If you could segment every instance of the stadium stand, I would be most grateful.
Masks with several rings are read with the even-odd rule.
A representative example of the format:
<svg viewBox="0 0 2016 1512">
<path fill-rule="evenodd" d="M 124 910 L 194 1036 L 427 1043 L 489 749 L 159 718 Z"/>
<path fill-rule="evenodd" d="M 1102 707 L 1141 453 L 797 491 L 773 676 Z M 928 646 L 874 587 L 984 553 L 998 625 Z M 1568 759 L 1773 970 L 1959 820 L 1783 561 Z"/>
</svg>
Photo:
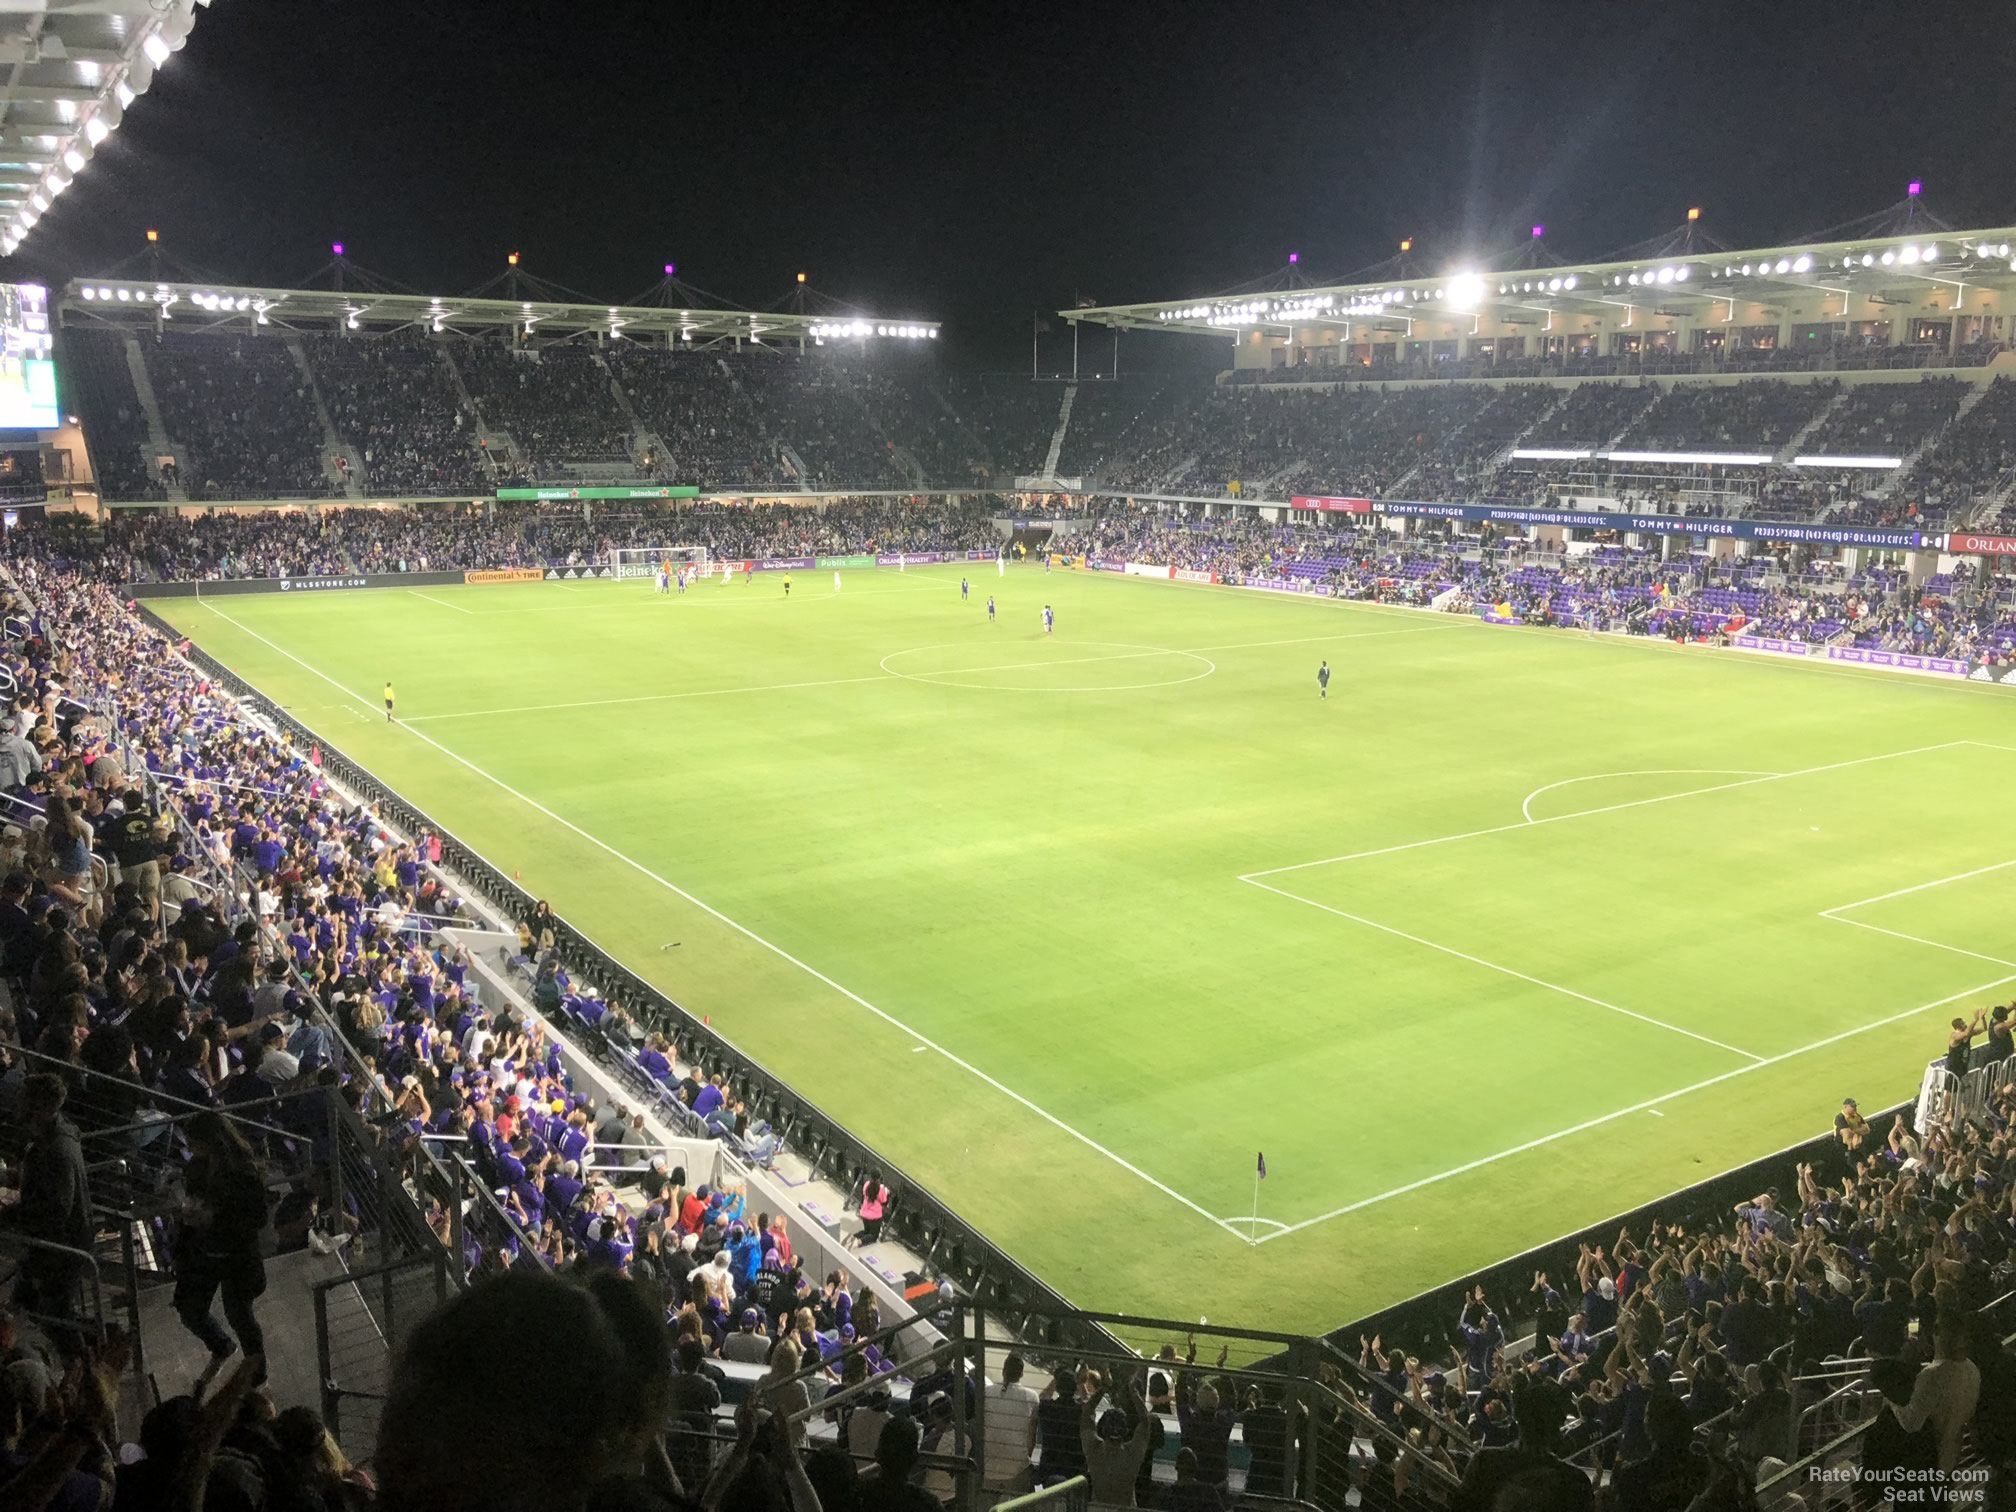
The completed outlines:
<svg viewBox="0 0 2016 1512">
<path fill-rule="evenodd" d="M 1970 387 L 1963 379 L 1925 377 L 1914 383 L 1872 383 L 1850 387 L 1843 402 L 1802 445 L 1812 454 L 1907 456 L 1951 421 Z"/>
<path fill-rule="evenodd" d="M 236 499 L 322 497 L 331 491 L 325 478 L 322 427 L 304 377 L 288 347 L 273 341 L 169 332 L 141 342 L 167 434 L 188 451 L 184 481 L 192 497 Z"/>
<path fill-rule="evenodd" d="M 612 342 L 608 359 L 643 423 L 665 443 L 669 455 L 655 460 L 654 475 L 672 483 L 731 489 L 791 486 L 792 479 L 781 463 L 762 416 L 739 383 L 733 381 L 720 356 L 684 353 L 627 342 Z"/>
<path fill-rule="evenodd" d="M 771 433 L 787 440 L 806 468 L 801 487 L 883 489 L 915 486 L 921 479 L 897 456 L 896 443 L 875 424 L 862 391 L 864 373 L 846 365 L 776 355 L 772 361 L 752 361 L 739 367 L 736 378 L 756 403 Z"/>
<path fill-rule="evenodd" d="M 166 490 L 154 475 L 147 457 L 148 431 L 125 356 L 126 335 L 115 330 L 75 328 L 65 331 L 61 348 L 75 406 L 87 420 L 86 437 L 98 484 L 107 497 L 138 500 L 166 498 Z"/>
<path fill-rule="evenodd" d="M 1801 384 L 1764 380 L 1748 380 L 1734 385 L 1671 385 L 1659 400 L 1623 437 L 1619 445 L 1635 449 L 1776 452 L 1837 397 L 1839 385 L 1821 382 Z"/>
<path fill-rule="evenodd" d="M 62 1116 L 94 1154 L 123 1139 L 132 1168 L 183 1183 L 181 1142 L 203 1143 L 211 1110 L 237 1121 L 272 1176 L 282 1248 L 315 1253 L 378 1240 L 385 1214 L 318 1187 L 317 1131 L 327 1118 L 427 1195 L 446 1152 L 462 1151 L 475 1176 L 460 1223 L 434 1198 L 426 1221 L 479 1283 L 413 1338 L 377 1445 L 382 1492 L 441 1484 L 428 1456 L 464 1479 L 575 1471 L 580 1433 L 500 1450 L 493 1432 L 514 1359 L 531 1351 L 554 1378 L 613 1379 L 616 1333 L 644 1329 L 655 1366 L 721 1383 L 672 1393 L 694 1411 L 667 1446 L 676 1464 L 707 1471 L 723 1385 L 751 1381 L 761 1354 L 811 1409 L 844 1385 L 868 1388 L 814 1421 L 808 1457 L 899 1424 L 943 1447 L 941 1415 L 980 1384 L 904 1371 L 883 1351 L 872 1301 L 806 1272 L 787 1235 L 732 1191 L 684 1189 L 670 1170 L 612 1184 L 589 1169 L 627 1130 L 569 1077 L 547 1023 L 617 1056 L 696 1126 L 757 1154 L 776 1147 L 722 1079 L 572 980 L 537 909 L 520 922 L 514 958 L 535 1010 L 496 998 L 438 924 L 464 912 L 429 835 L 399 835 L 187 662 L 110 588 L 134 566 L 300 560 L 309 528 L 356 541 L 384 511 L 119 521 L 113 543 L 24 528 L 7 545 L 29 599 L 0 605 L 36 629 L 0 649 L 18 688 L 0 744 L 7 803 L 28 818 L 0 839 L 0 967 L 13 1003 L 0 1017 L 0 1099 L 17 1108 L 37 1067 L 56 1066 L 71 1089 Z M 1121 1384 L 1066 1370 L 1029 1406 L 1028 1437 L 988 1438 L 985 1465 L 1013 1485 L 1058 1480 L 1078 1467 L 1065 1426 L 1112 1408 L 1164 1436 L 1160 1456 L 1125 1460 L 1120 1481 L 1174 1512 L 1286 1492 L 1328 1508 L 1472 1505 L 1510 1445 L 1559 1462 L 1621 1512 L 1653 1506 L 1641 1486 L 1659 1476 L 1698 1491 L 1717 1471 L 1701 1447 L 1733 1439 L 1775 1512 L 1841 1438 L 1876 1467 L 1907 1451 L 1944 1467 L 1998 1466 L 2016 1437 L 2016 1362 L 2008 1351 L 2011 1180 L 2000 1149 L 2016 1110 L 2010 1019 L 1957 1025 L 1947 1065 L 1982 1088 L 1918 1132 L 1902 1116 L 1867 1122 L 1849 1105 L 1825 1149 L 1804 1151 L 1772 1191 L 1725 1202 L 1684 1195 L 1617 1235 L 1544 1256 L 1526 1276 L 1473 1287 L 1435 1334 L 1383 1335 L 1327 1352 L 1292 1421 L 1257 1388 L 1166 1347 L 1137 1405 Z M 1802 549 L 1723 565 L 1609 548 L 1573 558 L 1510 540 L 1206 519 L 1120 505 L 1065 545 L 1255 578 L 1304 577 L 1356 597 L 1415 603 L 1447 584 L 1550 624 L 1588 621 L 1645 634 L 1715 634 L 1739 624 L 1876 646 L 2016 655 L 2016 612 L 2006 591 L 1963 572 L 1913 586 L 1882 570 L 1847 581 Z M 960 544 L 985 515 L 871 500 L 830 510 L 722 509 L 707 528 L 737 542 Z M 149 1453 L 161 1462 L 237 1453 L 275 1484 L 303 1472 L 280 1445 L 206 1446 L 202 1418 L 161 1423 Z M 431 518 L 469 560 L 570 519 L 532 514 Z M 480 1432 L 492 1458 L 478 1470 L 451 1451 Z M 671 1313 L 628 1292 L 625 1276 L 663 1287 Z M 131 1146 L 153 1121 L 159 1158 Z"/>
<path fill-rule="evenodd" d="M 488 343 L 474 342 L 458 345 L 451 354 L 486 424 L 508 433 L 525 456 L 534 478 L 561 479 L 569 476 L 569 463 L 627 463 L 630 459 L 630 427 L 617 408 L 610 387 L 610 372 L 597 355 L 580 345 L 558 344 L 523 353 Z"/>
<path fill-rule="evenodd" d="M 364 340 L 317 336 L 303 338 L 304 352 L 337 432 L 358 452 L 364 465 L 364 491 L 372 496 L 457 494 L 484 490 L 491 476 L 478 450 L 473 417 L 466 413 L 436 349 L 425 342 L 383 338 Z"/>
<path fill-rule="evenodd" d="M 980 444 L 993 477 L 1032 475 L 1041 471 L 1057 426 L 1064 385 L 1052 382 L 1041 383 L 1018 375 L 946 375 L 938 381 L 942 392 Z M 1079 385 L 1073 411 L 1075 426 L 1092 390 L 1090 385 Z M 1071 475 L 1060 457 L 1059 473 Z"/>
</svg>

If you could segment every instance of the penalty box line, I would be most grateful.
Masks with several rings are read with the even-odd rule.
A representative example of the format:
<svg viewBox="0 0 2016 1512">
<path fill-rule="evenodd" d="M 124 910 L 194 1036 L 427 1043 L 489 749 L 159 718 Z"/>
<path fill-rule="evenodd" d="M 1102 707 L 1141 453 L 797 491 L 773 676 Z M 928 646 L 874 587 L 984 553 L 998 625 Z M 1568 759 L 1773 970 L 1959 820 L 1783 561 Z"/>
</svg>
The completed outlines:
<svg viewBox="0 0 2016 1512">
<path fill-rule="evenodd" d="M 1667 1021 L 1610 1002 L 1377 921 L 1248 877 L 1240 879 L 1262 890 L 1439 953 L 1704 1044 L 1760 1064 L 1766 1057 Z"/>
<path fill-rule="evenodd" d="M 1219 1216 L 948 1049 L 929 1038 L 824 973 L 738 921 L 419 730 L 404 726 L 408 734 L 639 874 L 662 889 L 683 900 L 937 1054 L 1077 1142 L 1243 1242 L 1256 1242 L 1233 1221 Z M 376 710 L 371 700 L 206 601 L 210 612 L 366 708 Z"/>
<path fill-rule="evenodd" d="M 1933 939 L 1846 917 L 1849 912 L 1868 906 L 1938 888 L 2016 867 L 2016 858 L 1983 866 L 1821 910 L 1818 916 L 1828 921 L 1850 925 L 1906 942 L 2016 969 L 2016 962 Z"/>
<path fill-rule="evenodd" d="M 1802 1046 L 1730 1070 L 1654 1098 L 1650 1098 L 1446 1170 L 1382 1192 L 1283 1227 L 1253 1242 L 1264 1244 L 1412 1193 L 1546 1146 L 1737 1078 L 1793 1059 L 2016 981 L 2016 974 L 2006 975 Z"/>
</svg>

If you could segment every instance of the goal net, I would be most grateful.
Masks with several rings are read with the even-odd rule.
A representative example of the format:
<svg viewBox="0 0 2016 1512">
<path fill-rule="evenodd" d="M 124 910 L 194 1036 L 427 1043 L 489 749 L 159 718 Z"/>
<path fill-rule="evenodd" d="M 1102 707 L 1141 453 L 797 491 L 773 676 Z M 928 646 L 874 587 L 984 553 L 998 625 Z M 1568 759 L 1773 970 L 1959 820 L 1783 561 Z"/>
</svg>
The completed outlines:
<svg viewBox="0 0 2016 1512">
<path fill-rule="evenodd" d="M 704 576 L 709 569 L 710 554 L 706 547 L 695 545 L 668 545 L 664 546 L 612 548 L 609 553 L 609 563 L 618 578 L 654 578 L 661 563 L 669 563 L 675 573 L 683 567 L 696 568 Z"/>
</svg>

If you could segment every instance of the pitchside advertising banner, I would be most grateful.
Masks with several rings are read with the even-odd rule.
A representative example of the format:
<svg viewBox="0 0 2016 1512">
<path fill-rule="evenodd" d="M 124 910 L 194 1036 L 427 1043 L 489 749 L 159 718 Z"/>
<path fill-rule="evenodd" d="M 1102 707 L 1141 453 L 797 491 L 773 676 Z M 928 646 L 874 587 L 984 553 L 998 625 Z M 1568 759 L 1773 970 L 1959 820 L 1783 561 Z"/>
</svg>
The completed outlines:
<svg viewBox="0 0 2016 1512">
<path fill-rule="evenodd" d="M 1768 637 L 1737 635 L 1730 644 L 1747 651 L 1850 663 L 1950 677 L 1970 677 L 1969 664 L 1963 661 L 1882 650 L 1826 645 L 1817 645 Z"/>
<path fill-rule="evenodd" d="M 463 573 L 464 581 L 469 584 L 490 584 L 536 582 L 541 581 L 546 573 L 540 568 L 510 568 L 508 569 L 474 570 Z"/>
<path fill-rule="evenodd" d="M 1863 546 L 1915 549 L 1939 540 L 1914 531 L 1845 528 L 1738 519 L 1714 519 L 1588 511 L 1555 511 L 1485 505 L 1382 501 L 1375 508 L 1389 516 L 1452 519 L 1474 522 L 1595 528 L 1652 534 L 1682 534 L 1827 545 Z"/>
<path fill-rule="evenodd" d="M 124 591 L 129 598 L 143 600 L 155 598 L 229 596 L 276 593 L 312 593 L 387 588 L 404 588 L 457 585 L 465 582 L 466 573 L 458 571 L 371 575 L 364 574 L 127 584 Z"/>
<path fill-rule="evenodd" d="M 1958 554 L 2000 555 L 2016 555 L 2016 536 L 1967 532 L 1954 532 L 1949 536 L 1947 548 L 1950 552 Z"/>
<path fill-rule="evenodd" d="M 1370 513 L 1373 509 L 1373 501 L 1367 498 L 1294 495 L 1291 500 L 1293 508 L 1325 512 Z"/>
<path fill-rule="evenodd" d="M 857 555 L 823 556 L 816 559 L 817 567 L 823 569 L 848 569 L 871 568 L 877 565 L 877 558 L 869 554 L 855 554 Z"/>
<path fill-rule="evenodd" d="M 505 488 L 497 490 L 495 497 L 499 502 L 543 502 L 576 500 L 599 501 L 683 499 L 697 498 L 700 491 L 697 486 L 668 486 L 660 487 Z"/>
</svg>

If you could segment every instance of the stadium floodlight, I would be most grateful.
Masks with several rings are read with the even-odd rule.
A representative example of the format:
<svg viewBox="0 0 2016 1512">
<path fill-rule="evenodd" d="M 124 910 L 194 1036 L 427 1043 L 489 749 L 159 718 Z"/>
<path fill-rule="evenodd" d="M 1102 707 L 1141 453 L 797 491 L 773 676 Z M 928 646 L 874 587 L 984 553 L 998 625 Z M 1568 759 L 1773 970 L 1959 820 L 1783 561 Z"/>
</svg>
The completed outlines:
<svg viewBox="0 0 2016 1512">
<path fill-rule="evenodd" d="M 1887 249 L 1881 254 L 1880 261 L 1882 265 L 1887 266 L 1892 265 L 1896 260 L 1896 253 Z"/>
<path fill-rule="evenodd" d="M 1861 258 L 1861 266 L 1867 268 L 1873 266 L 1875 260 L 1872 254 L 1864 253 Z"/>
<path fill-rule="evenodd" d="M 84 132 L 87 139 L 94 147 L 103 143 L 110 136 L 112 127 L 108 125 L 101 112 L 87 119 L 84 125 Z"/>
<path fill-rule="evenodd" d="M 113 296 L 113 292 L 111 288 L 106 286 L 99 286 L 97 292 L 99 300 L 110 300 Z"/>
<path fill-rule="evenodd" d="M 1700 207 L 1693 207 L 1688 210 L 1686 218 L 1689 222 L 1694 222 L 1699 220 L 1702 214 Z"/>
<path fill-rule="evenodd" d="M 1937 243 L 1932 243 L 1921 249 L 1921 262 L 1937 262 L 1939 254 L 1939 248 Z"/>
<path fill-rule="evenodd" d="M 1780 258 L 1775 265 L 1775 272 L 1782 275 L 1791 272 L 1791 263 L 1790 259 Z"/>
<path fill-rule="evenodd" d="M 1802 255 L 1793 261 L 1792 268 L 1795 273 L 1806 273 L 1811 269 L 1812 263 L 1811 257 L 1807 255 Z"/>
<path fill-rule="evenodd" d="M 64 151 L 62 160 L 73 175 L 82 171 L 88 159 L 83 151 L 77 145 L 73 145 Z"/>
<path fill-rule="evenodd" d="M 116 295 L 118 302 L 130 302 L 132 295 L 130 289 L 122 287 L 116 290 Z"/>
<path fill-rule="evenodd" d="M 142 49 L 150 61 L 157 67 L 164 65 L 174 50 L 158 30 L 151 33 L 143 40 Z"/>
<path fill-rule="evenodd" d="M 932 327 L 927 329 L 927 339 L 937 339 L 939 332 L 937 327 Z"/>
<path fill-rule="evenodd" d="M 514 251 L 507 254 L 507 266 L 516 267 L 520 260 L 518 252 Z"/>
<path fill-rule="evenodd" d="M 1897 261 L 1902 265 L 1915 265 L 1920 259 L 1920 253 L 1918 247 L 1911 245 L 1906 245 L 1897 253 Z"/>
<path fill-rule="evenodd" d="M 1639 273 L 1633 272 L 1628 275 L 1628 284 L 1632 286 L 1638 285 L 1640 281 Z"/>
<path fill-rule="evenodd" d="M 1746 278 L 1752 276 L 1752 265 L 1748 263 L 1742 265 L 1741 274 Z"/>
<path fill-rule="evenodd" d="M 90 286 L 84 286 L 81 290 L 81 295 L 86 301 L 96 299 L 96 289 Z"/>
<path fill-rule="evenodd" d="M 122 107 L 129 107 L 138 96 L 137 92 L 124 76 L 114 85 L 114 97 Z"/>
<path fill-rule="evenodd" d="M 1684 264 L 1675 268 L 1675 282 L 1684 282 L 1688 280 L 1690 276 L 1690 268 Z"/>
<path fill-rule="evenodd" d="M 30 195 L 29 202 L 35 212 L 39 214 L 48 208 L 49 201 L 42 191 L 39 189 Z"/>
<path fill-rule="evenodd" d="M 1673 282 L 1675 269 L 1669 267 L 1658 269 L 1656 276 L 1656 283 L 1663 285 L 1669 285 Z"/>
<path fill-rule="evenodd" d="M 1568 290 L 1574 290 L 1577 286 L 1578 280 L 1577 276 L 1570 274 L 1564 281 L 1564 287 Z"/>
</svg>

